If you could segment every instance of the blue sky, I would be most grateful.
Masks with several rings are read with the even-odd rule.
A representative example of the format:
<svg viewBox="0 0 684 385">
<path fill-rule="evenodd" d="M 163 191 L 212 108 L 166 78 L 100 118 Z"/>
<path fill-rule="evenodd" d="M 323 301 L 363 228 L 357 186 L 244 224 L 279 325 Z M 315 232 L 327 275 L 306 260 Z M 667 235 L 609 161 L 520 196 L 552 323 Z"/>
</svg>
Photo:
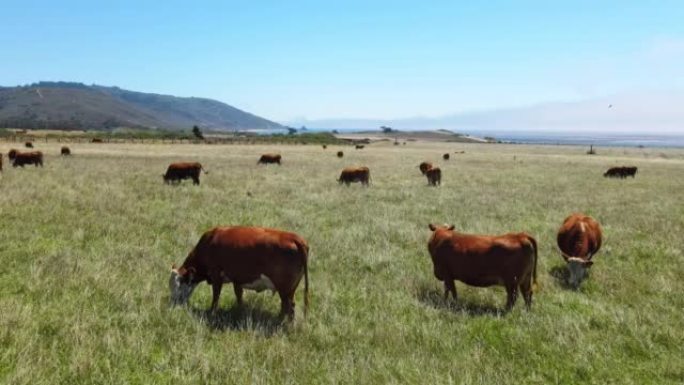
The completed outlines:
<svg viewBox="0 0 684 385">
<path fill-rule="evenodd" d="M 10 86 L 44 80 L 65 80 L 116 86 L 139 91 L 214 98 L 265 117 L 285 122 L 307 119 L 348 118 L 390 119 L 422 116 L 433 117 L 468 112 L 532 106 L 550 102 L 579 101 L 629 93 L 684 90 L 684 1 L 489 1 L 485 2 L 323 1 L 158 2 L 138 1 L 3 1 L 0 16 L 0 85 Z"/>
</svg>

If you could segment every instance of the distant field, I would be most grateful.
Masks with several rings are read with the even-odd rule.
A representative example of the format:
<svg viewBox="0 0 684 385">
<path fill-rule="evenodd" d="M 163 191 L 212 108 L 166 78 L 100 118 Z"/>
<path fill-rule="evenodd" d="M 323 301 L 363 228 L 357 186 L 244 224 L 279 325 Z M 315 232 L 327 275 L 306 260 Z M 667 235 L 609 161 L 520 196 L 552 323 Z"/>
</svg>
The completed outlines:
<svg viewBox="0 0 684 385">
<path fill-rule="evenodd" d="M 72 158 L 59 157 L 59 143 L 37 143 L 35 148 L 46 153 L 45 168 L 10 168 L 5 153 L 15 144 L 0 142 L 5 167 L 0 176 L 0 384 L 151 384 L 246 383 L 581 384 L 684 384 L 684 200 L 684 150 L 598 148 L 599 155 L 589 156 L 579 147 L 410 142 L 404 147 L 385 142 L 358 150 L 335 146 L 197 145 L 71 144 Z M 210 287 L 202 283 L 186 308 L 168 308 L 168 281 L 171 263 L 181 263 L 205 230 L 217 225 L 266 225 L 299 233 L 310 243 L 311 307 L 307 318 L 302 317 L 302 287 L 297 293 L 297 317 L 292 325 L 281 325 L 277 318 L 280 304 L 277 295 L 245 293 L 246 310 L 235 310 L 232 289 L 223 290 L 219 316 L 209 316 Z M 441 301 L 442 284 L 434 278 L 426 246 L 429 223 L 450 223 L 463 232 L 494 234 L 522 230 L 535 236 L 540 246 L 539 288 L 529 313 L 520 299 L 511 314 L 500 314 L 506 296 L 503 288 L 471 288 L 457 282 L 460 297 L 457 303 Z M 565 217 L 575 210 L 594 216 L 603 226 L 605 239 L 589 278 L 577 292 L 563 288 L 563 263 L 555 244 L 556 231 Z M 188 181 L 177 187 L 163 185 L 161 175 L 171 161 L 198 160 L 209 172 L 196 187 Z M 335 180 L 343 166 L 359 164 L 371 167 L 371 188 L 339 186 Z M 443 171 L 443 186 L 430 189 L 416 166 L 425 159 L 438 163 Z M 601 173 L 613 165 L 638 165 L 636 179 L 604 179 Z M 256 166 L 259 153 L 281 152 L 283 166 Z M 440 159 L 444 152 L 452 152 L 450 161 Z M 341 160 L 334 155 L 340 148 L 346 153 Z"/>
</svg>

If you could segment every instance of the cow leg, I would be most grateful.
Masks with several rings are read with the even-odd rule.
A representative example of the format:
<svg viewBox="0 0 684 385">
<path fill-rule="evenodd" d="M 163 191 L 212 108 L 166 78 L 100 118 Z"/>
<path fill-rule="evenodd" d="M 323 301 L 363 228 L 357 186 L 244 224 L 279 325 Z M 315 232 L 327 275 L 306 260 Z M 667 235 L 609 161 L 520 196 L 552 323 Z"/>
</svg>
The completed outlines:
<svg viewBox="0 0 684 385">
<path fill-rule="evenodd" d="M 523 280 L 519 287 L 523 297 L 527 310 L 531 310 L 532 300 L 532 288 L 531 277 L 529 278 L 523 279 Z"/>
<path fill-rule="evenodd" d="M 212 298 L 211 311 L 214 312 L 218 309 L 219 299 L 223 283 L 222 280 L 218 279 L 214 279 L 212 285 Z"/>
<path fill-rule="evenodd" d="M 243 289 L 241 285 L 234 283 L 233 285 L 235 296 L 236 296 L 237 304 L 240 308 L 243 304 L 243 297 L 242 299 L 243 293 Z"/>
<path fill-rule="evenodd" d="M 513 307 L 516 301 L 517 301 L 518 291 L 518 286 L 517 282 L 513 281 L 514 282 L 507 282 L 505 286 L 506 286 L 507 296 L 507 302 L 505 308 L 506 311 L 510 311 Z"/>
<path fill-rule="evenodd" d="M 445 291 L 444 296 L 445 302 L 448 298 L 448 294 L 451 293 L 452 295 L 453 300 L 456 301 L 457 299 L 457 294 L 455 285 L 454 280 L 449 278 L 444 280 Z"/>
<path fill-rule="evenodd" d="M 286 317 L 291 320 L 294 319 L 294 292 L 290 293 L 279 292 L 281 300 L 281 310 L 280 317 Z"/>
<path fill-rule="evenodd" d="M 194 185 L 198 185 L 200 184 L 199 177 L 196 176 L 191 179 L 193 179 L 193 183 Z"/>
</svg>

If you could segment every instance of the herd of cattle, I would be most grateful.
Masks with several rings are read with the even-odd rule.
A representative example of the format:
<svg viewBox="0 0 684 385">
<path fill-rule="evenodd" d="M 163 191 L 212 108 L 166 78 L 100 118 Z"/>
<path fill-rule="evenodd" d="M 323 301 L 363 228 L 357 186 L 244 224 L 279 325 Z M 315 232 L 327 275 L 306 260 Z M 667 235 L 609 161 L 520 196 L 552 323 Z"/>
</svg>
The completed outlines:
<svg viewBox="0 0 684 385">
<path fill-rule="evenodd" d="M 216 310 L 223 283 L 232 283 L 238 305 L 242 304 L 243 290 L 270 290 L 279 294 L 281 301 L 281 316 L 294 318 L 294 294 L 300 282 L 304 277 L 304 310 L 308 304 L 308 243 L 297 234 L 270 228 L 234 226 L 214 228 L 205 233 L 180 267 L 173 265 L 169 285 L 172 304 L 186 304 L 197 284 L 205 281 L 213 287 L 211 310 Z M 507 293 L 506 310 L 511 310 L 521 292 L 527 309 L 531 307 L 533 291 L 537 281 L 538 246 L 534 237 L 525 233 L 511 233 L 495 236 L 458 233 L 453 226 L 429 224 L 431 235 L 427 247 L 432 260 L 434 276 L 443 283 L 445 300 L 450 294 L 456 299 L 455 280 L 477 287 L 503 285 Z M 576 212 L 565 219 L 557 233 L 557 245 L 569 271 L 568 282 L 574 289 L 579 286 L 593 263 L 592 258 L 600 249 L 602 241 L 601 227 L 593 218 Z M 199 162 L 169 164 L 163 179 L 165 183 L 178 183 L 186 178 L 198 185 L 201 172 L 208 173 Z M 337 182 L 347 184 L 358 182 L 367 187 L 370 181 L 369 167 L 347 167 L 342 170 Z M 7 153 L 14 167 L 30 164 L 43 166 L 43 154 L 39 151 L 23 152 L 12 150 Z M 422 162 L 418 167 L 431 186 L 441 185 L 441 169 L 428 162 Z M 616 167 L 608 170 L 603 176 L 624 178 L 636 175 L 637 167 Z M 257 164 L 281 164 L 281 154 L 263 154 Z M 68 147 L 63 147 L 60 155 L 67 156 L 72 153 Z M 0 171 L 3 157 L 0 153 Z M 444 154 L 443 159 L 449 159 L 448 154 Z M 341 150 L 336 156 L 343 157 Z"/>
</svg>

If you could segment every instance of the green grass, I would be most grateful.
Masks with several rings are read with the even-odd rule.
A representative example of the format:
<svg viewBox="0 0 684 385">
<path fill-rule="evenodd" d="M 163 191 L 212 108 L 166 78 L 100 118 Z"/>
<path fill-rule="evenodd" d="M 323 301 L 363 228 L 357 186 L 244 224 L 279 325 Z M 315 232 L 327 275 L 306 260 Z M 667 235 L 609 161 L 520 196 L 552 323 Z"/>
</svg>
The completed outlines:
<svg viewBox="0 0 684 385">
<path fill-rule="evenodd" d="M 359 151 L 344 146 L 345 158 L 336 158 L 337 146 L 246 146 L 73 144 L 70 159 L 57 156 L 60 144 L 36 145 L 47 154 L 44 168 L 13 169 L 6 164 L 0 180 L 0 384 L 27 384 L 367 383 L 560 384 L 680 384 L 684 382 L 684 256 L 681 249 L 684 226 L 684 150 L 598 148 L 599 155 L 588 157 L 580 147 L 412 143 L 397 147 L 385 142 Z M 310 244 L 311 307 L 305 320 L 302 315 L 302 287 L 297 294 L 297 318 L 291 325 L 278 322 L 279 297 L 246 292 L 244 310 L 235 309 L 232 289 L 223 290 L 219 316 L 209 316 L 210 286 L 201 284 L 187 307 L 168 308 L 168 280 L 171 263 L 181 263 L 204 231 L 219 224 L 272 226 L 301 234 Z M 506 297 L 503 288 L 473 288 L 457 283 L 460 299 L 455 303 L 441 301 L 442 284 L 434 278 L 426 245 L 429 222 L 454 224 L 462 232 L 491 234 L 525 230 L 537 238 L 540 246 L 539 285 L 531 312 L 525 311 L 521 299 L 510 314 L 500 314 Z M 604 227 L 604 244 L 587 279 L 578 292 L 563 288 L 563 265 L 554 238 L 563 218 L 575 210 L 594 216 Z M 198 188 L 188 181 L 177 187 L 163 185 L 161 176 L 169 162 L 198 159 L 209 171 Z M 372 179 L 371 188 L 338 186 L 335 181 L 343 165 L 369 165 Z M 435 161 L 443 169 L 443 187 L 430 189 L 416 167 L 421 160 Z M 636 179 L 618 180 L 601 177 L 607 167 L 624 163 L 640 167 Z M 259 153 L 281 152 L 283 166 L 256 166 Z M 445 151 L 467 150 L 448 161 L 440 160 Z M 0 143 L 0 152 L 6 153 L 11 144 Z"/>
</svg>

